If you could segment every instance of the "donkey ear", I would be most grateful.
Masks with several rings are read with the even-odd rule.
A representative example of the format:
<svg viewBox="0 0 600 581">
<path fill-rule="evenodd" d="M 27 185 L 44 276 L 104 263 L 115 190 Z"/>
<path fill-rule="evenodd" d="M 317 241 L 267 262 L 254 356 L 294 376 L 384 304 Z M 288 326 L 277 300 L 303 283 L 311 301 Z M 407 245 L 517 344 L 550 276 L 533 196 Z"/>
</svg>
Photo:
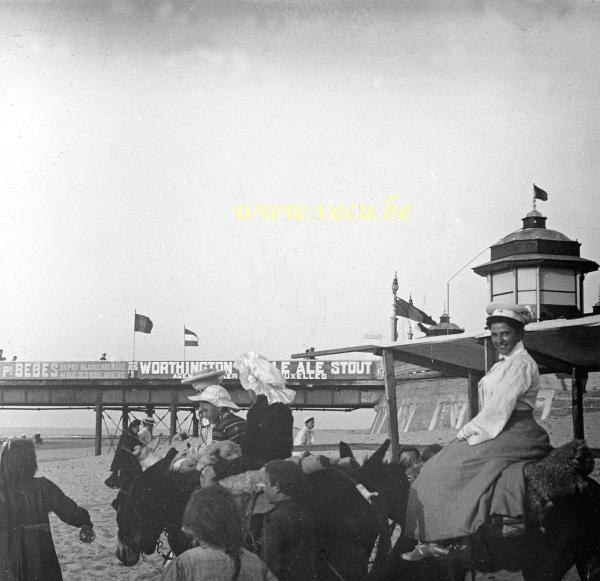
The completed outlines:
<svg viewBox="0 0 600 581">
<path fill-rule="evenodd" d="M 363 468 L 367 469 L 382 465 L 383 464 L 383 460 L 387 452 L 388 448 L 390 444 L 390 440 L 386 439 L 384 443 L 374 452 L 374 454 L 367 459 L 363 466 Z"/>
<path fill-rule="evenodd" d="M 339 455 L 341 459 L 344 458 L 354 458 L 353 452 L 352 451 L 349 445 L 342 441 L 340 441 L 339 446 Z"/>
</svg>

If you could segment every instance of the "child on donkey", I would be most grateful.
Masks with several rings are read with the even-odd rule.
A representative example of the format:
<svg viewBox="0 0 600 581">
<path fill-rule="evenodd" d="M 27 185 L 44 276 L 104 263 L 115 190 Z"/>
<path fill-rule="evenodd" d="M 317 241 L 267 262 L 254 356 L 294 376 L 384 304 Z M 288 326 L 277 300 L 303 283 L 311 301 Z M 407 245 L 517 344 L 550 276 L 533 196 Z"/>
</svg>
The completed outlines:
<svg viewBox="0 0 600 581">
<path fill-rule="evenodd" d="M 276 507 L 265 515 L 263 526 L 263 551 L 265 562 L 280 581 L 310 581 L 315 579 L 315 525 L 311 514 L 297 501 L 303 485 L 304 476 L 300 467 L 292 461 L 274 460 L 266 464 L 265 473 L 265 497 Z"/>
<path fill-rule="evenodd" d="M 81 527 L 80 538 L 82 542 L 91 543 L 95 536 L 88 511 L 78 505 L 68 497 L 51 481 L 43 477 L 34 477 L 37 470 L 37 461 L 33 441 L 26 439 L 10 439 L 3 445 L 0 460 L 0 580 L 5 581 L 62 581 L 62 574 L 54 546 L 48 514 L 51 510 L 64 522 L 75 527 Z"/>
</svg>

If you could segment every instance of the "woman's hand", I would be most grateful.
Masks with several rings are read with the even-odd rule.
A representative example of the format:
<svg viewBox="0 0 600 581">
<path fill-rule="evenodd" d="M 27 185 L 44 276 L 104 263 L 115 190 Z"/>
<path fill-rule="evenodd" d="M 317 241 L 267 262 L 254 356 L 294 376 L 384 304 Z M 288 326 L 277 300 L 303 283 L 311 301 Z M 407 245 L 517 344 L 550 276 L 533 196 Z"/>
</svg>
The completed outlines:
<svg viewBox="0 0 600 581">
<path fill-rule="evenodd" d="M 456 436 L 457 440 L 465 440 L 470 436 L 472 435 L 472 431 L 470 428 L 469 424 L 467 423 L 459 430 Z"/>
</svg>

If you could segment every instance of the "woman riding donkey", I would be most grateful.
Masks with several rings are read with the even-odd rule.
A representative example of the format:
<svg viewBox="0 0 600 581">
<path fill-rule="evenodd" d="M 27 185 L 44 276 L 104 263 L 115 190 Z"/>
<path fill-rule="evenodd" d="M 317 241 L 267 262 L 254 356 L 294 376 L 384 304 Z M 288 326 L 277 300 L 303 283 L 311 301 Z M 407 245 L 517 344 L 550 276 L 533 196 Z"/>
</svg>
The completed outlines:
<svg viewBox="0 0 600 581">
<path fill-rule="evenodd" d="M 461 547 L 460 541 L 477 532 L 488 519 L 496 482 L 506 468 L 518 462 L 539 460 L 551 451 L 548 435 L 532 418 L 539 386 L 539 371 L 536 363 L 523 347 L 524 326 L 532 320 L 527 307 L 514 304 L 492 303 L 487 308 L 487 326 L 490 331 L 492 344 L 499 354 L 499 359 L 482 379 L 479 384 L 481 411 L 458 431 L 457 438 L 425 464 L 411 489 L 408 503 L 405 533 L 407 537 L 420 541 L 413 551 L 402 555 L 405 560 L 417 561 L 427 557 L 447 555 L 455 551 L 437 542 Z M 522 493 L 503 500 L 505 504 L 502 514 L 511 517 L 523 517 L 525 500 Z M 522 468 L 515 475 L 515 490 L 525 490 Z"/>
<path fill-rule="evenodd" d="M 271 460 L 288 458 L 292 455 L 293 439 L 293 417 L 289 405 L 294 401 L 295 391 L 287 388 L 281 372 L 266 358 L 253 352 L 241 354 L 236 360 L 235 367 L 238 371 L 242 387 L 248 391 L 252 405 L 247 413 L 245 433 L 241 441 L 241 457 L 228 461 L 222 461 L 206 469 L 202 479 L 203 483 L 208 483 L 246 471 L 259 469 Z"/>
</svg>

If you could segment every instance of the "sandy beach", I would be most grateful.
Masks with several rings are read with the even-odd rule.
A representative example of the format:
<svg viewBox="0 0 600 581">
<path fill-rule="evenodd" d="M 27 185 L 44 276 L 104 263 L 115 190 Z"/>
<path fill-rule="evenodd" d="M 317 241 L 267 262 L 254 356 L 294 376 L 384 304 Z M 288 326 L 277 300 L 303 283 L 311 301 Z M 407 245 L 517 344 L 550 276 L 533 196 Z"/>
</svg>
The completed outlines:
<svg viewBox="0 0 600 581">
<path fill-rule="evenodd" d="M 116 493 L 103 484 L 112 458 L 112 451 L 95 458 L 93 441 L 87 440 L 54 441 L 50 440 L 37 448 L 39 466 L 38 475 L 46 476 L 62 488 L 64 492 L 90 511 L 97 537 L 93 544 L 86 545 L 78 541 L 78 530 L 63 523 L 55 517 L 51 516 L 53 535 L 65 581 L 77 581 L 91 579 L 130 581 L 161 578 L 162 559 L 156 555 L 148 556 L 132 568 L 123 567 L 115 557 L 117 530 L 114 511 L 110 505 Z M 376 444 L 385 440 L 385 434 L 373 435 L 358 431 L 330 431 L 324 430 L 317 433 L 320 444 L 337 443 L 340 439 L 350 443 Z M 411 432 L 402 434 L 401 442 L 415 444 L 444 443 L 455 437 L 452 429 L 434 432 Z M 558 445 L 569 440 L 572 432 L 571 417 L 550 418 L 542 424 L 550 433 L 553 444 Z M 600 414 L 588 414 L 585 419 L 589 445 L 600 446 Z M 514 581 L 522 578 L 520 574 L 497 573 L 480 577 L 487 580 Z M 572 571 L 565 579 L 576 580 L 578 576 Z M 357 452 L 357 456 L 363 456 L 370 452 L 362 450 Z M 599 477 L 598 463 L 594 476 Z"/>
</svg>

